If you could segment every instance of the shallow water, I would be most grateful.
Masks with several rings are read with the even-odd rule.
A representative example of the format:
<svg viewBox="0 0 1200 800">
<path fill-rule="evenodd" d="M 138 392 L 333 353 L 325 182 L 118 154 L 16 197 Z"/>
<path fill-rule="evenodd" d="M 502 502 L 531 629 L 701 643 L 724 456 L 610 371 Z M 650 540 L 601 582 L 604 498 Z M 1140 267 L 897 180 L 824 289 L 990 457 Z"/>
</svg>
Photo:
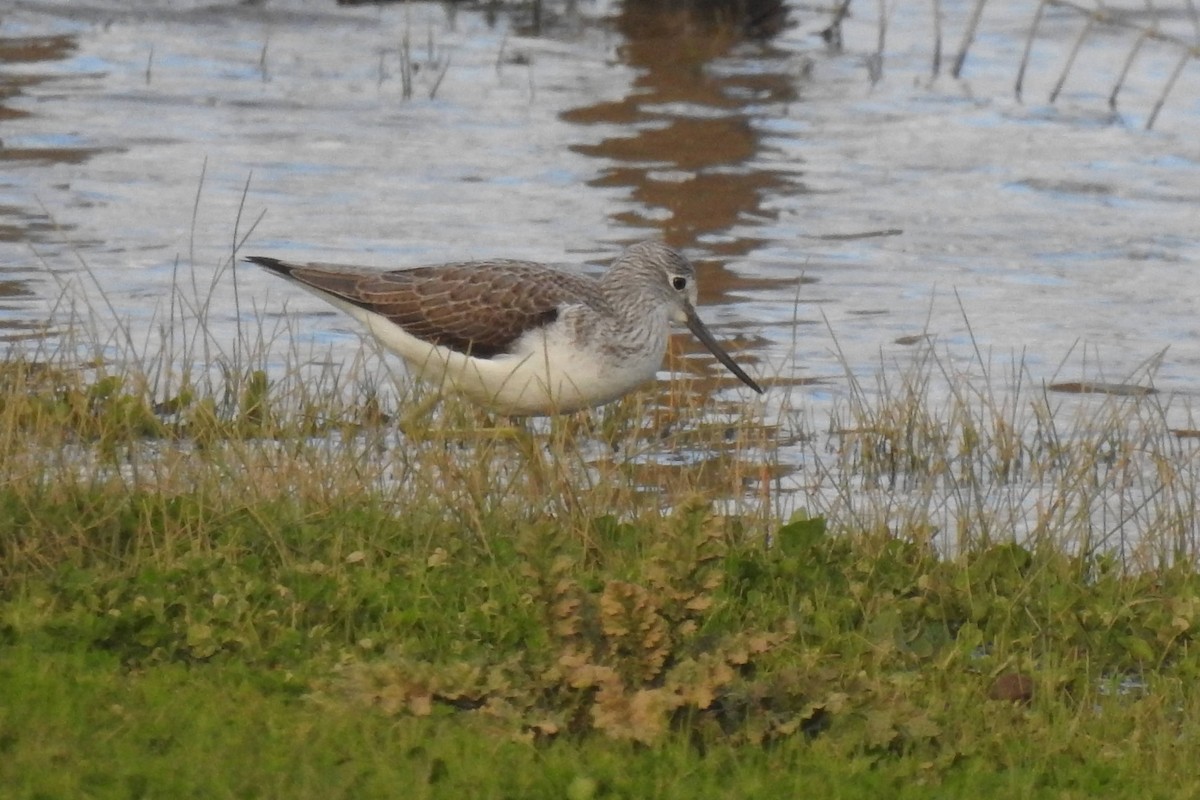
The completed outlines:
<svg viewBox="0 0 1200 800">
<path fill-rule="evenodd" d="M 883 364 L 905 363 L 926 336 L 962 371 L 979 373 L 976 352 L 1000 365 L 1022 360 L 1031 382 L 1151 380 L 1136 371 L 1165 350 L 1152 381 L 1169 401 L 1173 424 L 1192 428 L 1191 401 L 1200 389 L 1200 233 L 1200 63 L 1187 64 L 1151 131 L 1141 129 L 1178 58 L 1176 49 L 1150 43 L 1139 54 L 1114 114 L 1105 99 L 1136 36 L 1125 29 L 1102 29 L 1086 43 L 1055 105 L 1046 102 L 1082 22 L 1067 10 L 1050 11 L 1035 42 L 1021 103 L 1012 88 L 1036 3 L 994 3 L 986 9 L 962 79 L 932 76 L 932 4 L 894 4 L 879 60 L 877 4 L 855 3 L 838 53 L 818 36 L 829 17 L 799 4 L 789 9 L 790 26 L 766 42 L 745 40 L 680 14 L 634 13 L 606 1 L 548 5 L 535 35 L 528 11 L 498 12 L 430 3 L 351 7 L 299 0 L 246 4 L 108 2 L 20 2 L 0 20 L 0 335 L 18 342 L 34 335 L 70 286 L 96 298 L 98 284 L 138 341 L 154 335 L 176 280 L 216 283 L 208 324 L 213 338 L 235 340 L 238 313 L 298 314 L 298 329 L 345 358 L 360 347 L 354 325 L 318 301 L 251 270 L 239 271 L 239 304 L 223 267 L 241 236 L 244 253 L 396 266 L 489 256 L 602 263 L 627 243 L 656 235 L 685 250 L 702 268 L 702 314 L 756 375 L 777 379 L 765 403 L 796 405 L 819 431 L 823 414 L 849 392 L 844 365 L 865 381 Z M 944 2 L 944 64 L 958 44 L 973 2 Z M 1162 28 L 1193 42 L 1198 30 L 1188 14 L 1159 11 Z"/>
</svg>

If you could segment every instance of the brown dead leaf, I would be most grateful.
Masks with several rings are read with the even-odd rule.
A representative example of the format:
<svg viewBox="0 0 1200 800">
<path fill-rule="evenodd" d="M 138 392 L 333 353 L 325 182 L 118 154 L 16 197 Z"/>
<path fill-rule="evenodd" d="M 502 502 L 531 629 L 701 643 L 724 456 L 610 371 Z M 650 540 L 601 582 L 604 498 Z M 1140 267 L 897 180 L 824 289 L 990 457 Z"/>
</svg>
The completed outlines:
<svg viewBox="0 0 1200 800">
<path fill-rule="evenodd" d="M 421 693 L 410 696 L 407 703 L 408 709 L 413 715 L 418 717 L 427 716 L 432 713 L 433 705 L 433 698 L 432 694 L 426 693 Z"/>
<path fill-rule="evenodd" d="M 594 687 L 603 687 L 621 683 L 618 674 L 612 667 L 592 663 L 573 657 L 564 656 L 559 659 L 559 664 L 565 668 L 564 679 L 571 688 L 580 689 Z"/>
<path fill-rule="evenodd" d="M 648 744 L 658 739 L 667 731 L 670 715 L 682 702 L 678 696 L 663 688 L 643 689 L 628 693 L 618 683 L 602 688 L 598 693 L 592 711 L 593 722 L 596 728 L 617 739 L 630 739 Z"/>
<path fill-rule="evenodd" d="M 708 654 L 704 654 L 695 659 L 685 659 L 671 669 L 665 681 L 665 686 L 673 690 L 679 697 L 683 703 L 702 710 L 709 708 L 720 694 L 736 677 L 734 670 L 723 660 Z"/>
<path fill-rule="evenodd" d="M 659 612 L 659 606 L 653 595 L 640 585 L 621 581 L 610 581 L 606 585 L 600 599 L 601 625 L 608 642 L 610 652 L 622 659 L 622 672 L 632 680 L 639 682 L 651 680 L 657 676 L 670 653 L 669 636 L 666 622 Z"/>
</svg>

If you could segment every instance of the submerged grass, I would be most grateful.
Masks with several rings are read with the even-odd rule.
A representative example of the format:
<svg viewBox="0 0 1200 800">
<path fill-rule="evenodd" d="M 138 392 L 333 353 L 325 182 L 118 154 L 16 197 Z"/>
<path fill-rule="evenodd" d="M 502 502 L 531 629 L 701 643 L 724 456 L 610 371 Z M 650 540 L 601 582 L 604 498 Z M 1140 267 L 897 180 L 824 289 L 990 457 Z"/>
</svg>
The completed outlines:
<svg viewBox="0 0 1200 800">
<path fill-rule="evenodd" d="M 828 445 L 808 453 L 814 469 L 812 506 L 852 530 L 887 530 L 932 542 L 943 554 L 967 554 L 994 543 L 1013 541 L 1074 553 L 1085 559 L 1100 555 L 1116 557 L 1124 570 L 1147 570 L 1194 562 L 1200 549 L 1200 456 L 1193 417 L 1177 397 L 1157 393 L 1153 380 L 1161 353 L 1120 382 L 1036 380 L 1020 360 L 1007 365 L 1001 375 L 977 348 L 969 358 L 956 358 L 927 344 L 914 350 L 909 361 L 898 369 L 880 368 L 874 387 L 865 387 L 848 372 L 850 391 L 846 402 L 830 416 Z"/>
<path fill-rule="evenodd" d="M 1193 638 L 1200 619 L 1200 591 L 1185 493 L 1196 496 L 1194 455 L 1153 435 L 1153 396 L 1116 398 L 1065 429 L 1044 391 L 1014 402 L 957 376 L 929 350 L 872 394 L 859 388 L 807 467 L 835 491 L 811 494 L 813 514 L 780 519 L 770 487 L 785 426 L 741 408 L 717 409 L 679 383 L 667 403 L 636 396 L 599 413 L 514 429 L 450 400 L 436 406 L 365 359 L 346 368 L 299 354 L 289 331 L 252 336 L 228 359 L 200 325 L 139 350 L 127 334 L 7 357 L 0 368 L 0 779 L 9 797 L 666 797 L 793 796 L 1191 797 L 1199 791 L 1200 697 Z M 1119 536 L 1081 538 L 1096 515 L 1038 508 L 1041 501 L 1092 510 L 1139 475 L 1138 546 L 1155 557 L 1131 560 Z M 172 300 L 166 331 L 201 321 L 208 302 Z M 1158 528 L 1155 509 L 1173 504 L 1181 515 Z M 280 340 L 291 355 L 281 370 L 269 354 Z M 1023 530 L 1012 523 L 1027 504 L 1039 511 Z M 1136 453 L 1157 467 L 1150 477 L 1130 466 Z M 200 351 L 217 370 L 190 370 Z"/>
</svg>

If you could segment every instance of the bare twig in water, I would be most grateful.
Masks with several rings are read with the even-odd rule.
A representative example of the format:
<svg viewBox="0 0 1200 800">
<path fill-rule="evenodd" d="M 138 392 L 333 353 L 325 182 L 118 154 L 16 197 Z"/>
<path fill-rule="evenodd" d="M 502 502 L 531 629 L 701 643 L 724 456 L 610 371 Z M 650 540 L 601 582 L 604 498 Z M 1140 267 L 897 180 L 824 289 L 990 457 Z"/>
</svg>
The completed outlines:
<svg viewBox="0 0 1200 800">
<path fill-rule="evenodd" d="M 888 12 L 886 0 L 878 0 L 878 27 L 876 51 L 867 57 L 866 64 L 871 84 L 875 85 L 882 77 L 884 56 L 886 41 L 888 18 Z"/>
<path fill-rule="evenodd" d="M 259 62 L 260 74 L 262 82 L 266 83 L 269 79 L 267 65 L 267 58 L 269 42 L 269 38 L 264 40 L 260 53 Z"/>
<path fill-rule="evenodd" d="M 449 54 L 447 54 L 446 57 L 429 93 L 429 99 L 431 100 L 435 99 L 438 90 L 449 68 L 451 61 Z"/>
<path fill-rule="evenodd" d="M 506 46 L 507 45 L 508 31 L 505 29 L 497 55 L 495 64 L 495 68 L 498 74 L 501 70 Z"/>
<path fill-rule="evenodd" d="M 837 51 L 841 51 L 843 43 L 841 24 L 848 13 L 851 0 L 842 0 L 841 4 L 835 9 L 833 18 L 828 26 L 820 32 L 824 41 L 832 48 Z"/>
<path fill-rule="evenodd" d="M 886 0 L 878 0 L 879 16 L 877 43 L 877 53 L 881 60 L 885 50 L 888 20 L 888 12 Z"/>
<path fill-rule="evenodd" d="M 1047 0 L 1041 0 L 1038 5 L 1026 39 L 1025 46 L 1015 82 L 1015 97 L 1019 102 L 1022 98 L 1024 78 L 1032 51 L 1033 44 L 1047 4 Z"/>
<path fill-rule="evenodd" d="M 1089 16 L 1075 41 L 1064 65 L 1061 73 L 1049 97 L 1049 102 L 1053 104 L 1056 100 L 1062 89 L 1083 43 L 1094 25 L 1095 18 Z"/>
<path fill-rule="evenodd" d="M 1167 81 L 1154 105 L 1145 125 L 1145 129 L 1149 130 L 1153 127 L 1158 115 L 1162 108 L 1168 95 L 1174 86 L 1183 69 L 1192 58 L 1194 53 L 1188 51 L 1184 51 Z"/>
<path fill-rule="evenodd" d="M 1185 67 L 1191 62 L 1200 60 L 1200 2 L 1196 0 L 1181 0 L 1182 10 L 1194 29 L 1194 39 L 1162 29 L 1159 9 L 1154 0 L 1145 0 L 1145 10 L 1108 8 L 1101 0 L 1094 0 L 1095 5 L 1086 5 L 1080 0 L 1039 0 L 1034 8 L 1014 82 L 1014 94 L 1018 102 L 1022 100 L 1035 42 L 1044 29 L 1049 7 L 1082 18 L 1083 26 L 1075 37 L 1047 100 L 1053 104 L 1061 94 L 1086 41 L 1102 29 L 1106 34 L 1130 31 L 1133 36 L 1108 97 L 1109 108 L 1116 110 L 1119 97 L 1133 73 L 1133 68 L 1147 48 L 1147 42 L 1175 49 L 1180 55 L 1164 82 L 1146 123 L 1147 128 L 1152 127 Z M 951 69 L 953 78 L 961 78 L 967 56 L 979 32 L 986 0 L 974 0 Z M 890 10 L 886 0 L 878 0 L 879 18 L 875 48 L 864 58 L 872 85 L 881 78 Z M 932 77 L 938 77 L 942 66 L 945 13 L 942 0 L 931 0 L 933 34 Z M 850 0 L 841 0 L 830 8 L 831 21 L 820 33 L 830 47 L 840 51 L 843 46 L 842 24 L 849 14 Z"/>
<path fill-rule="evenodd" d="M 1074 43 L 1065 65 L 1049 97 L 1050 102 L 1054 102 L 1060 93 L 1084 41 L 1097 23 L 1108 28 L 1121 28 L 1133 31 L 1138 34 L 1127 55 L 1108 98 L 1109 107 L 1116 110 L 1117 101 L 1135 62 L 1149 40 L 1180 49 L 1180 57 L 1166 81 L 1146 122 L 1146 129 L 1151 128 L 1184 67 L 1192 60 L 1200 57 L 1200 47 L 1178 36 L 1163 32 L 1160 28 L 1157 8 L 1148 0 L 1146 6 L 1152 20 L 1148 26 L 1132 17 L 1113 13 L 1101 5 L 1089 8 L 1071 0 L 1042 0 L 1026 43 L 1026 55 L 1022 62 L 1016 88 L 1019 99 L 1028 58 L 1028 54 L 1045 6 L 1052 5 L 1084 16 L 1086 21 Z M 1200 37 L 1200 20 L 1194 0 L 1186 0 L 1188 10 L 1198 37 Z"/>
<path fill-rule="evenodd" d="M 932 65 L 932 76 L 936 78 L 940 72 L 942 53 L 943 34 L 942 27 L 942 10 L 940 0 L 933 0 L 932 7 L 934 38 Z"/>
<path fill-rule="evenodd" d="M 1116 81 L 1110 93 L 1108 103 L 1110 109 L 1115 110 L 1117 106 L 1117 98 L 1131 69 L 1134 62 L 1144 43 L 1150 35 L 1149 31 L 1143 31 L 1136 39 L 1128 54 Z"/>
<path fill-rule="evenodd" d="M 400 70 L 402 88 L 402 99 L 409 100 L 412 96 L 412 66 L 409 36 L 406 28 L 405 33 L 401 40 L 399 48 Z"/>
<path fill-rule="evenodd" d="M 959 78 L 969 49 L 980 21 L 986 0 L 977 0 L 976 5 L 973 9 L 951 73 L 954 78 Z"/>
</svg>

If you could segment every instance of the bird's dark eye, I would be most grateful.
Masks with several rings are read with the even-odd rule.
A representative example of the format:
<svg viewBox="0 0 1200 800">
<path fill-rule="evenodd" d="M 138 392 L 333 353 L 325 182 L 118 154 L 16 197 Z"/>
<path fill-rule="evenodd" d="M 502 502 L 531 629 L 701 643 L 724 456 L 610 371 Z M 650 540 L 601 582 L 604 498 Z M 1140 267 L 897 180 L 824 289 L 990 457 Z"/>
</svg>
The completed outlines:
<svg viewBox="0 0 1200 800">
<path fill-rule="evenodd" d="M 671 280 L 671 284 L 674 289 L 678 291 L 683 291 L 687 286 L 687 278 L 680 276 L 674 276 Z"/>
</svg>

